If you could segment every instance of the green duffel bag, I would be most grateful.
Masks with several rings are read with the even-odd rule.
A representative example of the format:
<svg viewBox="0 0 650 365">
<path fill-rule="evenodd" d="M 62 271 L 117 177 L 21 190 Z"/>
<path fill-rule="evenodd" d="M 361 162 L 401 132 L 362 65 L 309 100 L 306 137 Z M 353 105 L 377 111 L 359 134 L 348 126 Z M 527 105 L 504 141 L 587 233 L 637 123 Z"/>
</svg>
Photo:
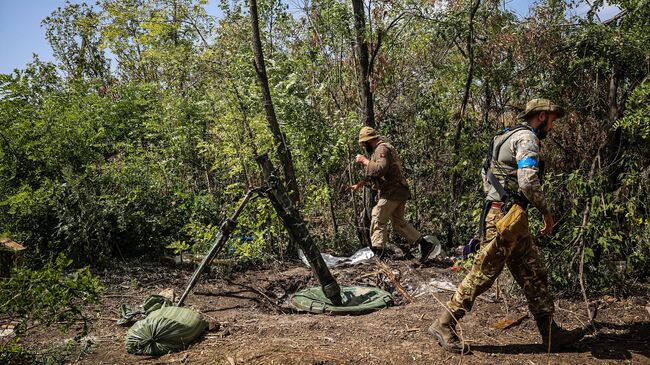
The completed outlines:
<svg viewBox="0 0 650 365">
<path fill-rule="evenodd" d="M 150 313 L 146 318 L 135 323 L 127 332 L 125 341 L 125 345 L 127 352 L 139 355 L 161 355 L 181 350 L 185 348 L 194 341 L 207 329 L 208 325 L 199 313 L 187 308 L 170 306 L 161 308 Z"/>
</svg>

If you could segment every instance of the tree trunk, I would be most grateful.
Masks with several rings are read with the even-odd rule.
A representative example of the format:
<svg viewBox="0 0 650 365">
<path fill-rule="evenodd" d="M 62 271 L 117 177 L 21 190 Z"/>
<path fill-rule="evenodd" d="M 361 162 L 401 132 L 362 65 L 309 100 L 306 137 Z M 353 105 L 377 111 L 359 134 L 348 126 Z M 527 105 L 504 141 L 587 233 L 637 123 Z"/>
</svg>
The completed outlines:
<svg viewBox="0 0 650 365">
<path fill-rule="evenodd" d="M 253 43 L 253 48 L 255 55 L 255 63 L 254 63 L 263 97 L 267 120 L 275 142 L 277 154 L 283 169 L 285 181 L 289 191 L 289 196 L 294 204 L 298 203 L 300 194 L 291 153 L 285 135 L 281 132 L 279 124 L 277 120 L 272 101 L 265 65 L 260 35 L 257 4 L 257 0 L 250 0 L 250 14 L 252 27 Z"/>
<path fill-rule="evenodd" d="M 353 193 L 350 189 L 350 194 L 351 198 L 354 217 L 354 226 L 360 243 L 364 246 L 370 242 L 368 232 L 369 234 L 369 229 L 367 230 L 361 224 L 358 213 L 357 208 L 354 191 Z M 348 147 L 348 171 L 349 185 L 354 184 L 353 173 L 353 166 L 351 149 L 352 148 Z"/>
<path fill-rule="evenodd" d="M 338 235 L 338 225 L 336 217 L 334 200 L 332 192 L 332 188 L 330 184 L 329 178 L 330 174 L 326 174 L 325 176 L 324 174 L 324 182 L 328 188 L 328 195 L 329 205 L 332 223 L 334 235 Z"/>
<path fill-rule="evenodd" d="M 616 122 L 619 116 L 618 92 L 619 82 L 619 75 L 616 70 L 612 70 L 612 74 L 610 80 L 609 92 L 608 93 L 609 121 L 612 123 Z"/>
<path fill-rule="evenodd" d="M 621 147 L 623 143 L 623 130 L 620 126 L 608 134 L 605 150 L 606 161 L 607 165 L 612 165 L 608 172 L 608 179 L 609 191 L 615 191 L 620 184 L 619 178 L 620 174 L 624 169 L 624 164 L 615 163 L 620 157 Z M 608 116 L 609 122 L 613 125 L 621 116 L 621 111 L 619 101 L 619 86 L 622 75 L 622 73 L 614 68 L 611 72 L 611 76 L 609 85 L 607 103 L 608 101 Z"/>
<path fill-rule="evenodd" d="M 472 5 L 469 14 L 467 42 L 467 55 L 468 61 L 467 72 L 467 76 L 464 90 L 464 94 L 460 110 L 453 143 L 453 149 L 454 167 L 458 162 L 460 150 L 460 141 L 464 124 L 465 116 L 471 88 L 471 84 L 473 80 L 474 66 L 474 51 L 473 47 L 474 37 L 474 30 L 473 23 L 475 15 L 480 5 L 480 0 L 476 0 Z M 452 197 L 454 201 L 459 198 L 461 194 L 461 190 L 458 186 L 459 173 L 454 169 L 451 180 L 451 185 Z"/>
<path fill-rule="evenodd" d="M 361 92 L 361 99 L 364 112 L 364 125 L 376 128 L 374 112 L 374 100 L 372 91 L 370 87 L 370 66 L 368 46 L 365 35 L 366 33 L 366 24 L 363 0 L 352 0 L 357 51 L 359 59 L 359 81 Z"/>
<path fill-rule="evenodd" d="M 374 112 L 374 99 L 372 91 L 370 87 L 370 64 L 368 46 L 366 39 L 366 24 L 363 0 L 352 0 L 357 54 L 359 58 L 359 82 L 362 106 L 364 111 L 364 125 L 374 128 L 376 127 Z M 371 213 L 375 195 L 372 190 L 368 188 L 364 188 L 364 214 L 361 221 L 361 226 L 357 228 L 361 239 L 361 246 L 371 247 L 370 232 Z"/>
<path fill-rule="evenodd" d="M 457 166 L 460 158 L 460 141 L 464 127 L 466 110 L 468 105 L 472 81 L 473 83 L 474 63 L 474 51 L 473 47 L 474 39 L 474 30 L 473 23 L 475 15 L 480 5 L 480 0 L 476 0 L 472 4 L 469 12 L 468 25 L 468 32 L 466 40 L 466 46 L 467 50 L 466 54 L 468 59 L 467 74 L 461 106 L 458 116 L 453 144 L 452 166 Z M 450 180 L 450 188 L 452 207 L 452 214 L 446 223 L 448 229 L 447 244 L 450 245 L 457 241 L 456 220 L 458 213 L 456 207 L 458 206 L 459 200 L 462 194 L 461 175 L 458 169 L 454 168 Z"/>
</svg>

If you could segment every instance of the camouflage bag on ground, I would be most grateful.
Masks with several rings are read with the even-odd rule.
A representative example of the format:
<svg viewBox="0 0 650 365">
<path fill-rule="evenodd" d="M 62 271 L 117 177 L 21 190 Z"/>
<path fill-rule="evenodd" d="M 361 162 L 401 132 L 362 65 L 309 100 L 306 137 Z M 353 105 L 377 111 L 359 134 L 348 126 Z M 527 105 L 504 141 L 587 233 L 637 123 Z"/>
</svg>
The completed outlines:
<svg viewBox="0 0 650 365">
<path fill-rule="evenodd" d="M 152 355 L 156 356 L 182 350 L 199 338 L 208 327 L 207 321 L 203 320 L 199 313 L 187 308 L 171 306 L 167 306 L 156 310 L 150 313 L 146 318 L 135 323 L 127 332 L 125 342 L 125 347 L 128 353 L 143 355 Z"/>
<path fill-rule="evenodd" d="M 140 309 L 136 310 L 133 309 L 126 304 L 122 304 L 120 308 L 120 319 L 116 320 L 118 325 L 125 326 L 136 320 L 136 317 L 139 316 L 145 317 L 150 314 L 150 313 L 163 307 L 167 307 L 173 305 L 169 299 L 159 295 L 150 295 L 144 302 L 140 307 Z"/>
</svg>

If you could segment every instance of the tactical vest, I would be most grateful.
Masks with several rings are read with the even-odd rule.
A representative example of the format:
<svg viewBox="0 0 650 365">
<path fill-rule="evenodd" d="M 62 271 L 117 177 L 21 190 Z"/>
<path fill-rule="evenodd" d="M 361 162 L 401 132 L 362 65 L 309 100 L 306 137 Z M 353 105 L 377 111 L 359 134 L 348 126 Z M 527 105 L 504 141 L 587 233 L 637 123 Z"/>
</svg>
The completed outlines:
<svg viewBox="0 0 650 365">
<path fill-rule="evenodd" d="M 508 195 L 522 202 L 526 202 L 526 198 L 520 193 L 517 176 L 517 162 L 516 157 L 507 144 L 508 140 L 517 132 L 523 130 L 530 130 L 530 127 L 523 125 L 519 125 L 512 128 L 507 128 L 495 136 L 488 149 L 488 155 L 485 162 L 484 169 L 485 174 L 488 168 Z M 499 189 L 490 183 L 486 200 L 491 201 L 505 201 L 506 197 L 499 193 Z"/>
</svg>

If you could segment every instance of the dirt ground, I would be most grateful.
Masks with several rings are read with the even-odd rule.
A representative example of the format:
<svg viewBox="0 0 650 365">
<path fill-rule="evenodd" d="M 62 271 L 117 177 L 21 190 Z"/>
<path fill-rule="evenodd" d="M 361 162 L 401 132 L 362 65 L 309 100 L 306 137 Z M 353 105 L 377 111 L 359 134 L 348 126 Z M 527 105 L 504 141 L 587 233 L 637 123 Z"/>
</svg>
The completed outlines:
<svg viewBox="0 0 650 365">
<path fill-rule="evenodd" d="M 126 303 L 135 307 L 149 295 L 171 287 L 179 297 L 192 273 L 192 266 L 180 267 L 172 264 L 132 262 L 101 274 L 107 291 L 88 337 L 92 344 L 88 353 L 78 357 L 73 363 L 84 364 L 432 364 L 606 364 L 614 363 L 650 364 L 650 307 L 647 297 L 615 298 L 607 296 L 594 299 L 599 308 L 597 319 L 602 326 L 597 334 L 588 336 L 572 350 L 557 354 L 544 353 L 533 319 L 528 316 L 519 324 L 504 330 L 494 328 L 505 319 L 518 319 L 527 314 L 525 302 L 507 276 L 501 276 L 498 296 L 494 287 L 479 298 L 474 308 L 461 323 L 464 339 L 470 343 L 473 353 L 463 356 L 449 354 L 442 350 L 426 330 L 440 308 L 439 301 L 446 301 L 452 292 L 447 290 L 431 293 L 431 279 L 456 285 L 460 279 L 450 269 L 450 264 L 438 260 L 422 267 L 414 261 L 388 261 L 388 265 L 403 288 L 413 300 L 406 299 L 374 262 L 352 267 L 332 269 L 339 283 L 378 286 L 394 293 L 396 305 L 373 313 L 359 316 L 339 316 L 298 313 L 290 307 L 289 298 L 296 290 L 316 285 L 309 270 L 298 263 L 236 273 L 225 273 L 223 269 L 213 269 L 197 286 L 186 302 L 187 306 L 200 311 L 211 324 L 211 328 L 200 340 L 185 351 L 158 357 L 146 357 L 131 355 L 124 350 L 124 339 L 127 328 L 116 325 L 119 304 Z M 587 319 L 584 301 L 561 299 L 556 301 L 558 322 L 569 329 L 581 326 Z M 53 339 L 47 336 L 38 336 L 42 346 Z"/>
</svg>

